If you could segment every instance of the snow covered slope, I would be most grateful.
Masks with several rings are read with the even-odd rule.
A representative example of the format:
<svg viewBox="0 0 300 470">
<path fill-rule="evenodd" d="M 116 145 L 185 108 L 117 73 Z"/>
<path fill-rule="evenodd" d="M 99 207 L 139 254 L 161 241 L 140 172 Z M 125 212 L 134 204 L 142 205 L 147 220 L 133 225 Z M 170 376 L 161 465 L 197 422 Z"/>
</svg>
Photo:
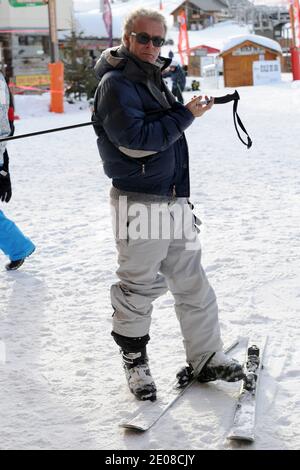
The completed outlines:
<svg viewBox="0 0 300 470">
<path fill-rule="evenodd" d="M 92 128 L 74 130 L 21 140 L 9 144 L 13 190 L 13 197 L 9 205 L 0 207 L 35 241 L 38 249 L 19 271 L 10 273 L 0 270 L 0 448 L 37 449 L 223 449 L 235 446 L 224 441 L 239 385 L 219 383 L 200 386 L 193 389 L 146 435 L 136 435 L 119 430 L 118 422 L 139 406 L 126 387 L 117 347 L 110 337 L 111 323 L 110 284 L 115 282 L 116 254 L 111 231 L 108 198 L 110 183 L 103 173 Z M 232 122 L 231 105 L 216 106 L 204 117 L 195 121 L 187 133 L 191 157 L 192 200 L 202 221 L 203 263 L 219 298 L 221 324 L 225 342 L 239 335 L 268 334 L 269 340 L 261 382 L 256 443 L 250 449 L 296 449 L 300 446 L 299 309 L 300 184 L 299 180 L 300 90 L 299 83 L 284 82 L 275 86 L 249 87 L 240 88 L 240 114 L 254 142 L 252 150 L 245 149 L 236 137 Z M 166 389 L 180 366 L 184 364 L 184 354 L 171 296 L 166 295 L 155 303 L 149 350 L 152 368 L 160 394 Z M 17 96 L 17 112 L 22 118 L 15 124 L 17 134 L 90 120 L 88 105 L 67 105 L 65 115 L 48 114 L 49 96 Z M 233 90 L 204 90 L 209 94 L 220 95 Z M 7 261 L 1 252 L 0 267 Z"/>
</svg>

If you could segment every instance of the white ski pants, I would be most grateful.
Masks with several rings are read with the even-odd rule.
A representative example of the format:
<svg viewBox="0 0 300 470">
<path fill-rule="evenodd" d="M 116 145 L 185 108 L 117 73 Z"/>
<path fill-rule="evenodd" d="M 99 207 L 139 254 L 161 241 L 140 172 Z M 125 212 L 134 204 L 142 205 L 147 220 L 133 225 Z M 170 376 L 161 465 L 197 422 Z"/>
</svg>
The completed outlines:
<svg viewBox="0 0 300 470">
<path fill-rule="evenodd" d="M 111 301 L 114 309 L 113 320 L 113 331 L 123 336 L 132 337 L 139 337 L 149 334 L 153 301 L 163 294 L 169 289 L 175 298 L 175 311 L 181 327 L 187 362 L 195 366 L 203 353 L 214 352 L 222 348 L 218 317 L 218 308 L 215 294 L 201 265 L 201 248 L 193 214 L 186 198 L 178 198 L 171 201 L 158 204 L 148 202 L 144 203 L 129 202 L 125 196 L 118 199 L 111 198 L 111 203 L 119 266 L 117 273 L 120 281 L 111 287 Z M 159 213 L 159 219 L 155 214 Z"/>
</svg>

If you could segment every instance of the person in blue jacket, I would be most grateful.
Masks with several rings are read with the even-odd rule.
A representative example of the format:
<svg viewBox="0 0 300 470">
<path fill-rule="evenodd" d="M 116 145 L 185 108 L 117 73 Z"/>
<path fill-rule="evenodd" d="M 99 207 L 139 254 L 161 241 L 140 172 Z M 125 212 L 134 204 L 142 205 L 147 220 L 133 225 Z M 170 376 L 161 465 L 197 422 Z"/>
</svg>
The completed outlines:
<svg viewBox="0 0 300 470">
<path fill-rule="evenodd" d="M 14 222 L 7 218 L 0 209 L 0 249 L 9 257 L 10 261 L 6 266 L 6 270 L 17 270 L 24 262 L 25 258 L 31 255 L 35 249 L 35 246 L 29 238 L 24 235 Z M 0 137 L 7 137 L 13 134 L 13 121 L 9 121 L 8 114 L 10 104 L 12 104 L 11 99 L 10 92 L 3 75 L 0 70 Z M 12 195 L 11 183 L 9 169 L 9 159 L 5 141 L 0 143 L 0 201 L 8 203 Z"/>
<path fill-rule="evenodd" d="M 175 309 L 182 333 L 188 367 L 184 368 L 178 376 L 179 384 L 184 385 L 194 376 L 203 381 L 220 379 L 234 381 L 243 378 L 242 366 L 223 354 L 216 297 L 201 264 L 201 249 L 195 224 L 200 222 L 194 215 L 189 200 L 190 192 L 188 147 L 184 132 L 195 120 L 211 109 L 213 100 L 208 105 L 201 102 L 202 96 L 195 97 L 184 106 L 176 100 L 163 81 L 162 72 L 170 65 L 170 59 L 160 57 L 160 48 L 164 43 L 167 29 L 165 19 L 159 12 L 140 8 L 129 15 L 124 24 L 122 45 L 104 51 L 96 65 L 96 73 L 100 82 L 95 95 L 93 118 L 98 147 L 106 175 L 113 180 L 110 196 L 119 266 L 117 272 L 120 281 L 111 286 L 111 301 L 113 309 L 113 326 L 112 335 L 121 352 L 123 365 L 130 391 L 140 400 L 156 400 L 156 386 L 150 371 L 146 348 L 149 337 L 153 301 L 170 289 L 175 301 Z M 162 356 L 161 367 L 165 363 Z"/>
</svg>

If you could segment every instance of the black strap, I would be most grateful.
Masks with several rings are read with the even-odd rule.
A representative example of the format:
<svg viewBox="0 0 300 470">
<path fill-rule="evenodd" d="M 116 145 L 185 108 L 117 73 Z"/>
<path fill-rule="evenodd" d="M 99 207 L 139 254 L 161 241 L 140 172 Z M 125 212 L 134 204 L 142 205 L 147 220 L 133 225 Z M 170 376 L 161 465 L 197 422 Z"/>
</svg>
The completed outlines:
<svg viewBox="0 0 300 470">
<path fill-rule="evenodd" d="M 9 158 L 7 150 L 5 149 L 4 153 L 3 154 L 3 169 L 8 172 L 9 170 Z"/>
<path fill-rule="evenodd" d="M 220 97 L 215 97 L 214 99 L 214 103 L 217 104 L 223 104 L 227 103 L 231 101 L 234 101 L 233 106 L 233 116 L 234 124 L 238 137 L 244 145 L 246 145 L 248 149 L 252 147 L 252 141 L 241 120 L 237 112 L 238 102 L 240 98 L 239 94 L 238 94 L 237 90 L 232 94 L 228 94 L 224 96 Z M 239 126 L 246 135 L 247 137 L 247 142 L 244 141 L 241 136 L 239 132 L 237 124 L 239 125 Z"/>
</svg>

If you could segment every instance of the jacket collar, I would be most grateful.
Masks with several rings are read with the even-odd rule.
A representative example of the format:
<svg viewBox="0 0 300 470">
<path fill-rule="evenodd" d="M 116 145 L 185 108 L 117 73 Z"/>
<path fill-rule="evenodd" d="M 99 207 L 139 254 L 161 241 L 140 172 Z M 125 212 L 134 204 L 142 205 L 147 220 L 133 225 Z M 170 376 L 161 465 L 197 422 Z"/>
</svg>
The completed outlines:
<svg viewBox="0 0 300 470">
<path fill-rule="evenodd" d="M 170 60 L 162 57 L 158 58 L 155 64 L 153 64 L 142 61 L 128 51 L 128 50 L 125 46 L 121 46 L 119 52 L 121 56 L 124 56 L 128 59 L 124 69 L 124 76 L 133 81 L 144 83 L 147 87 L 153 98 L 157 100 L 164 109 L 171 109 L 169 97 L 170 97 L 171 93 L 169 93 L 167 98 L 166 89 L 160 72 L 169 66 Z"/>
<path fill-rule="evenodd" d="M 161 71 L 168 67 L 172 59 L 159 57 L 154 65 L 153 64 L 142 61 L 134 55 L 130 53 L 126 47 L 123 44 L 122 46 L 108 50 L 105 59 L 113 68 L 122 69 L 123 71 L 123 75 L 130 81 L 138 83 L 143 83 L 147 88 L 155 100 L 159 102 L 163 109 L 171 109 L 171 104 L 175 101 L 173 96 L 165 85 L 161 75 Z"/>
</svg>

